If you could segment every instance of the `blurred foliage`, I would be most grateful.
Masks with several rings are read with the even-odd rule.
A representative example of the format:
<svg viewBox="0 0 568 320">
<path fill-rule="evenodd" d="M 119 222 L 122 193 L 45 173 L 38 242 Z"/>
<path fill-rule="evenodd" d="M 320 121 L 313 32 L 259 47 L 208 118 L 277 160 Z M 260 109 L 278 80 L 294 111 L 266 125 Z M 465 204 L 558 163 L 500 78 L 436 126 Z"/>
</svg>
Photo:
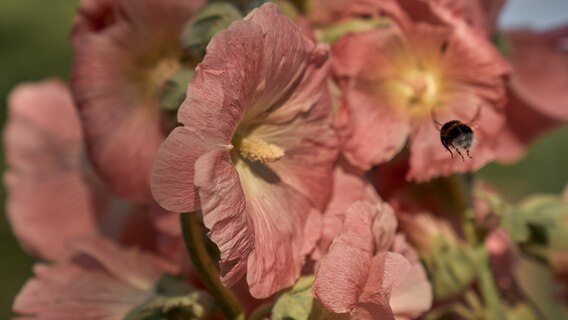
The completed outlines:
<svg viewBox="0 0 568 320">
<path fill-rule="evenodd" d="M 18 82 L 38 80 L 51 77 L 67 78 L 72 58 L 69 42 L 69 33 L 78 0 L 5 0 L 0 3 L 0 94 L 2 105 L 0 116 L 3 124 L 5 119 L 7 94 Z M 508 166 L 492 164 L 484 168 L 479 175 L 493 184 L 511 201 L 518 200 L 524 196 L 534 192 L 545 193 L 558 193 L 563 189 L 568 179 L 568 125 L 544 137 L 532 147 L 526 158 L 516 164 Z M 9 319 L 12 300 L 19 289 L 31 274 L 32 259 L 24 252 L 14 239 L 6 219 L 3 207 L 0 222 L 0 251 L 3 263 L 0 263 L 0 319 Z M 0 188 L 0 195 L 4 204 L 5 191 Z M 4 169 L 3 155 L 0 160 Z"/>
</svg>

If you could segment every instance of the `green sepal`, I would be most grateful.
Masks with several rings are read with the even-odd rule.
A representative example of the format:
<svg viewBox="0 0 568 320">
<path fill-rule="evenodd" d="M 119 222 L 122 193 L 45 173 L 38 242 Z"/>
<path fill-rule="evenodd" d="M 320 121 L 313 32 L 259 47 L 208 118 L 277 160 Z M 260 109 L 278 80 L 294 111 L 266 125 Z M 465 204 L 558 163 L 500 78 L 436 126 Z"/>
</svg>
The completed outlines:
<svg viewBox="0 0 568 320">
<path fill-rule="evenodd" d="M 181 36 L 181 45 L 183 49 L 189 57 L 191 59 L 199 61 L 205 56 L 206 48 L 212 38 L 216 33 L 225 29 L 233 22 L 243 18 L 241 11 L 229 2 L 219 2 L 213 2 L 209 3 L 200 10 L 185 27 Z"/>
<path fill-rule="evenodd" d="M 162 92 L 160 96 L 160 104 L 161 108 L 168 111 L 177 112 L 181 104 L 185 99 L 189 83 L 195 72 L 194 68 L 186 67 L 181 67 L 172 77 L 165 82 Z"/>
<path fill-rule="evenodd" d="M 154 294 L 141 304 L 128 313 L 123 320 L 179 320 L 202 319 L 209 319 L 213 308 L 213 301 L 209 294 L 194 288 L 181 279 L 168 274 L 163 274 L 154 288 Z"/>
<path fill-rule="evenodd" d="M 314 299 L 312 291 L 312 286 L 314 279 L 314 275 L 301 277 L 292 288 L 284 292 L 276 301 L 272 311 L 272 320 L 322 320 L 331 318 L 331 313 L 325 309 L 317 299 Z"/>
<path fill-rule="evenodd" d="M 468 288 L 475 279 L 477 272 L 477 258 L 475 250 L 465 244 L 457 242 L 455 243 L 446 242 L 442 237 L 438 237 L 432 240 L 432 248 L 428 253 L 423 255 L 423 261 L 430 275 L 430 278 L 433 285 L 435 300 L 444 300 L 461 293 Z"/>
</svg>

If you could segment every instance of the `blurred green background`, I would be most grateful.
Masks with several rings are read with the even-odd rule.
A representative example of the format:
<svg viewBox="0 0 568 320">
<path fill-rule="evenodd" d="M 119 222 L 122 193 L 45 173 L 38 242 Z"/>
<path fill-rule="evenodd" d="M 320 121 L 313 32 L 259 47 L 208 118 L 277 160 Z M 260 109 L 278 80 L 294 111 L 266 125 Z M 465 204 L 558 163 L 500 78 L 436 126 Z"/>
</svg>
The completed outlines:
<svg viewBox="0 0 568 320">
<path fill-rule="evenodd" d="M 28 0 L 8 1 L 4 0 L 0 5 L 0 96 L 2 101 L 1 118 L 3 124 L 6 114 L 6 98 L 10 90 L 19 82 L 39 80 L 50 77 L 68 78 L 72 55 L 69 43 L 69 32 L 77 2 L 76 0 Z M 523 161 L 511 166 L 490 165 L 482 170 L 481 175 L 488 179 L 502 191 L 511 201 L 533 192 L 557 193 L 561 191 L 568 180 L 568 126 L 564 126 L 541 138 L 531 149 L 528 155 Z M 16 293 L 30 275 L 33 259 L 26 255 L 12 235 L 3 209 L 0 220 L 0 307 L 0 319 L 10 319 L 10 307 Z M 4 190 L 0 188 L 3 204 L 6 196 Z M 4 169 L 4 160 L 2 156 L 2 166 Z"/>
</svg>

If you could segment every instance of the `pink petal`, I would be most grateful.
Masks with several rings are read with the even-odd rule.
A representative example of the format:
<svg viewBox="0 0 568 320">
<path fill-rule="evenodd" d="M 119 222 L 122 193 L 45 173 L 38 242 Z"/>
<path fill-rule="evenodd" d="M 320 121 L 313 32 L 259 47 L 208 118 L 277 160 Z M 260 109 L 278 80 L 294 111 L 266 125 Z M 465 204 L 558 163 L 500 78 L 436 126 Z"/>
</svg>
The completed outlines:
<svg viewBox="0 0 568 320">
<path fill-rule="evenodd" d="M 337 126 L 343 142 L 343 154 L 352 163 L 364 169 L 369 169 L 372 165 L 381 163 L 389 160 L 401 150 L 407 138 L 409 131 L 409 126 L 406 118 L 389 106 L 384 104 L 378 99 L 356 89 L 345 92 L 346 97 L 346 101 L 344 106 L 347 110 L 349 124 L 342 123 L 338 123 Z"/>
<path fill-rule="evenodd" d="M 153 285 L 164 270 L 159 267 L 162 263 L 152 256 L 141 254 L 118 247 L 111 242 L 99 238 L 95 240 L 87 241 L 78 244 L 79 252 L 76 260 L 61 263 L 51 266 L 38 264 L 34 269 L 36 277 L 28 281 L 16 298 L 13 308 L 15 312 L 30 315 L 37 315 L 39 319 L 91 319 L 119 320 L 124 318 L 128 312 L 150 297 L 153 291 Z M 94 258 L 90 260 L 84 258 Z"/>
<path fill-rule="evenodd" d="M 111 241 L 103 238 L 97 238 L 93 239 L 84 239 L 75 241 L 72 246 L 75 252 L 79 254 L 84 254 L 94 259 L 103 266 L 109 274 L 132 287 L 142 290 L 150 290 L 155 282 L 163 272 L 168 272 L 172 273 L 176 272 L 176 267 L 152 255 L 141 252 L 137 248 L 125 249 L 118 246 Z"/>
<path fill-rule="evenodd" d="M 538 33 L 527 30 L 512 31 L 505 34 L 511 48 L 509 59 L 514 67 L 511 82 L 512 90 L 521 100 L 532 107 L 537 111 L 553 119 L 568 120 L 568 95 L 566 91 L 568 84 L 568 74 L 564 71 L 568 69 L 568 50 L 561 48 L 563 40 L 565 44 L 568 39 L 568 25 L 559 28 L 542 33 Z"/>
<path fill-rule="evenodd" d="M 331 110 L 328 97 L 323 101 L 319 102 L 309 113 L 303 114 L 293 121 L 284 125 L 261 125 L 254 132 L 254 136 L 266 141 L 272 142 L 285 150 L 285 156 L 277 162 L 267 164 L 285 183 L 299 191 L 309 198 L 319 210 L 323 210 L 327 204 L 331 195 L 332 173 L 338 149 L 337 137 L 334 131 L 330 128 L 329 111 Z"/>
<path fill-rule="evenodd" d="M 361 295 L 357 306 L 350 315 L 350 319 L 371 319 L 375 320 L 390 319 L 394 319 L 394 315 L 389 303 L 391 293 L 403 280 L 407 275 L 410 270 L 410 264 L 402 255 L 390 252 L 383 252 L 373 257 L 367 281 L 364 289 Z"/>
<path fill-rule="evenodd" d="M 8 172 L 5 176 L 4 180 L 9 193 L 7 205 L 8 218 L 13 231 L 23 246 L 33 254 L 44 259 L 53 260 L 63 258 L 69 254 L 68 245 L 69 240 L 79 237 L 97 234 L 94 206 L 91 202 L 93 195 L 82 174 L 77 172 L 63 173 L 43 181 Z"/>
<path fill-rule="evenodd" d="M 376 250 L 380 252 L 389 250 L 393 243 L 398 224 L 396 216 L 392 207 L 386 202 L 382 202 L 377 205 L 379 209 L 372 226 L 372 230 L 375 240 Z"/>
<path fill-rule="evenodd" d="M 322 236 L 318 243 L 318 251 L 316 257 L 326 252 L 333 239 L 340 234 L 343 226 L 343 222 L 346 210 L 357 201 L 367 201 L 371 203 L 379 203 L 380 199 L 374 190 L 372 185 L 365 179 L 364 172 L 356 168 L 350 164 L 345 159 L 341 159 L 334 169 L 333 184 L 333 191 L 331 199 L 324 214 Z"/>
<path fill-rule="evenodd" d="M 267 121 L 284 121 L 289 120 L 300 112 L 309 110 L 318 97 L 324 94 L 322 88 L 325 84 L 325 77 L 328 71 L 325 63 L 328 57 L 326 48 L 318 45 L 304 36 L 300 29 L 279 11 L 278 6 L 274 4 L 265 4 L 260 8 L 251 12 L 245 19 L 260 27 L 264 35 L 262 41 L 263 45 L 258 75 L 261 85 L 257 89 L 249 110 L 243 122 L 254 119 L 259 115 L 269 110 Z M 292 97 L 285 97 L 291 93 Z M 288 100 L 282 104 L 283 99 Z"/>
<path fill-rule="evenodd" d="M 291 286 L 298 278 L 305 259 L 305 255 L 310 252 L 315 244 L 315 237 L 304 232 L 313 232 L 320 229 L 319 224 L 320 218 L 313 218 L 314 214 L 321 215 L 313 207 L 307 198 L 294 189 L 281 182 L 278 177 L 265 168 L 253 166 L 242 166 L 236 165 L 247 201 L 247 210 L 250 221 L 254 228 L 254 248 L 248 259 L 248 266 L 247 281 L 252 295 L 257 298 L 264 298 L 279 290 Z M 264 179 L 259 179 L 256 175 L 266 175 Z"/>
<path fill-rule="evenodd" d="M 164 136 L 159 110 L 159 95 L 164 81 L 172 75 L 181 56 L 181 50 L 178 39 L 183 27 L 195 10 L 195 5 L 202 2 L 176 0 L 164 5 L 160 2 L 151 0 L 137 1 L 124 0 L 116 2 L 112 8 L 112 14 L 116 19 L 113 23 L 91 33 L 80 32 L 73 38 L 76 52 L 73 68 L 72 81 L 73 93 L 80 108 L 90 155 L 95 167 L 116 193 L 137 201 L 146 201 L 151 199 L 149 180 L 153 158 Z"/>
<path fill-rule="evenodd" d="M 160 205 L 167 210 L 179 213 L 191 212 L 200 208 L 199 200 L 194 181 L 195 170 L 194 165 L 198 157 L 205 153 L 207 149 L 205 144 L 196 132 L 186 127 L 178 127 L 172 132 L 160 147 L 156 156 L 153 167 L 151 184 L 153 196 Z"/>
<path fill-rule="evenodd" d="M 204 224 L 209 230 L 209 237 L 218 247 L 221 254 L 220 258 L 221 278 L 224 284 L 228 286 L 234 285 L 245 274 L 247 258 L 253 249 L 255 236 L 247 210 L 245 196 L 239 180 L 239 176 L 232 164 L 227 150 L 212 150 L 199 158 L 195 165 L 196 172 L 195 177 L 195 183 L 198 187 L 201 199 Z"/>
<path fill-rule="evenodd" d="M 313 288 L 314 294 L 326 308 L 335 313 L 344 313 L 351 312 L 356 306 L 365 287 L 370 273 L 373 257 L 374 244 L 370 227 L 377 209 L 373 205 L 363 202 L 357 202 L 346 212 L 344 225 L 342 233 L 332 243 L 328 253 L 323 257 L 317 270 Z"/>
<path fill-rule="evenodd" d="M 546 132 L 558 126 L 562 123 L 559 119 L 551 118 L 534 107 L 529 105 L 513 92 L 509 93 L 509 100 L 505 109 L 506 123 L 504 131 L 500 134 L 498 152 L 497 156 L 498 160 L 506 163 L 518 160 L 523 156 L 527 148 L 533 141 Z"/>
<path fill-rule="evenodd" d="M 11 94 L 8 102 L 9 116 L 4 135 L 7 161 L 9 169 L 4 178 L 8 190 L 7 211 L 13 230 L 25 247 L 36 255 L 48 259 L 62 258 L 68 254 L 66 243 L 75 237 L 96 233 L 95 218 L 96 208 L 95 203 L 96 192 L 95 183 L 88 174 L 88 169 L 83 162 L 83 153 L 82 136 L 78 118 L 68 90 L 61 82 L 52 80 L 34 84 L 19 85 Z"/>
<path fill-rule="evenodd" d="M 411 264 L 410 270 L 406 276 L 393 291 L 389 301 L 392 309 L 397 319 L 414 319 L 420 317 L 424 312 L 428 311 L 432 307 L 433 297 L 433 291 L 427 275 L 426 271 L 420 261 L 416 252 L 406 241 L 403 235 L 399 234 L 396 238 L 393 247 L 393 251 L 402 254 Z"/>
</svg>

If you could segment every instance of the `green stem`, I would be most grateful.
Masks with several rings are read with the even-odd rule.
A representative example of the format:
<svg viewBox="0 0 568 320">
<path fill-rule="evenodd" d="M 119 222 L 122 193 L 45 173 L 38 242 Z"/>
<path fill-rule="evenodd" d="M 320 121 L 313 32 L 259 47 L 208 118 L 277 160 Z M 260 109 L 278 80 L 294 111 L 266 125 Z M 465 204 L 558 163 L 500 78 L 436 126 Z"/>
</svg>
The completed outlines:
<svg viewBox="0 0 568 320">
<path fill-rule="evenodd" d="M 271 301 L 272 302 L 265 303 L 261 305 L 252 312 L 249 317 L 249 320 L 262 320 L 268 318 L 267 316 L 271 313 L 273 306 L 273 302 Z"/>
<path fill-rule="evenodd" d="M 220 281 L 220 277 L 217 265 L 211 258 L 206 248 L 202 234 L 203 228 L 196 212 L 180 214 L 183 236 L 187 250 L 195 268 L 208 290 L 215 298 L 220 308 L 228 319 L 244 319 L 244 313 L 238 301 L 230 290 L 224 286 Z"/>
<path fill-rule="evenodd" d="M 485 247 L 481 246 L 479 249 L 478 256 L 480 268 L 479 269 L 479 285 L 480 291 L 487 308 L 486 320 L 496 320 L 505 319 L 505 315 L 501 305 L 497 287 L 494 281 L 493 275 L 490 268 L 489 255 Z"/>
<path fill-rule="evenodd" d="M 461 215 L 462 225 L 465 236 L 468 243 L 472 248 L 477 248 L 479 289 L 486 307 L 486 319 L 494 320 L 501 319 L 506 319 L 501 305 L 497 287 L 496 287 L 490 266 L 489 255 L 484 245 L 484 240 L 477 232 L 475 224 L 475 212 L 472 208 L 471 189 L 471 176 L 464 176 L 454 175 L 446 180 L 447 191 L 453 200 Z"/>
</svg>

